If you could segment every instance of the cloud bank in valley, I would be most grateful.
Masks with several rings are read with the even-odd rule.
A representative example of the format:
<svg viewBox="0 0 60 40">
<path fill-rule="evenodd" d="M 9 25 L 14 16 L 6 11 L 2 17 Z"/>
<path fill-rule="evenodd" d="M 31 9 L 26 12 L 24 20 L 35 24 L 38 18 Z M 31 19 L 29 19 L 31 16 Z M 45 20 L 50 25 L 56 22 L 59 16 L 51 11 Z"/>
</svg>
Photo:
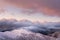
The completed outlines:
<svg viewBox="0 0 60 40">
<path fill-rule="evenodd" d="M 11 4 L 9 5 L 15 6 L 21 8 L 27 9 L 31 9 L 36 10 L 34 12 L 38 11 L 36 12 L 40 11 L 38 12 L 43 12 L 44 14 L 51 15 L 55 15 L 60 16 L 60 0 L 2 0 L 7 3 L 9 4 L 7 5 Z"/>
<path fill-rule="evenodd" d="M 60 22 L 55 22 L 57 23 L 53 22 L 48 22 L 43 24 L 38 22 L 34 22 L 34 23 L 28 20 L 24 20 L 18 21 L 14 19 L 11 20 L 3 19 L 1 20 L 0 21 L 0 32 L 11 31 L 17 29 L 23 29 L 31 31 L 36 33 L 40 33 L 45 34 L 45 33 L 48 34 L 56 31 L 54 31 L 54 30 L 58 31 L 60 27 Z M 51 30 L 52 30 L 52 31 L 51 32 Z"/>
<path fill-rule="evenodd" d="M 54 40 L 56 39 L 53 37 L 46 36 L 38 33 L 34 33 L 29 31 L 23 30 L 25 29 L 19 29 L 21 30 L 16 30 L 4 32 L 0 32 L 0 40 L 47 40 L 45 39 L 49 40 L 47 39 Z M 22 33 L 22 31 L 23 31 L 23 32 Z"/>
<path fill-rule="evenodd" d="M 24 39 L 23 40 L 27 38 L 27 36 L 29 40 L 30 39 L 30 35 L 31 37 L 33 34 L 34 38 L 32 36 L 32 39 L 33 40 L 35 40 L 35 37 L 37 37 L 36 40 L 41 40 L 39 39 L 45 40 L 46 38 L 45 37 L 52 39 L 52 37 L 44 36 L 45 35 L 53 33 L 54 32 L 56 31 L 53 31 L 60 28 L 60 23 L 59 22 L 53 23 L 55 22 L 50 22 L 44 23 L 34 22 L 34 23 L 28 20 L 22 20 L 18 21 L 14 19 L 11 20 L 3 19 L 1 20 L 0 21 L 0 39 L 3 40 L 1 39 L 6 40 L 7 38 L 7 40 L 11 39 L 9 40 L 15 40 L 19 39 L 17 40 L 22 39 L 20 40 Z M 43 34 L 44 34 L 43 36 L 42 34 Z M 25 36 L 26 34 L 26 38 Z M 54 37 L 53 39 L 55 39 Z M 35 35 L 35 36 L 34 37 L 34 35 Z"/>
</svg>

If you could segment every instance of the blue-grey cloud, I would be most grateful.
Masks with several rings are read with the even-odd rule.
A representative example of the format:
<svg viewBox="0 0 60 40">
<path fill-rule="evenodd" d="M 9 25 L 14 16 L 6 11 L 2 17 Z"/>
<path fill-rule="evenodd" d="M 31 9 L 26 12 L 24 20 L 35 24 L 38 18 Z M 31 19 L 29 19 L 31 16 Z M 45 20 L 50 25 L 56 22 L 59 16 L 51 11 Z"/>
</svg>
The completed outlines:
<svg viewBox="0 0 60 40">
<path fill-rule="evenodd" d="M 27 38 L 25 38 L 25 35 L 27 35 L 27 37 L 29 37 L 28 39 L 30 38 L 31 35 L 35 35 L 36 36 L 36 35 L 40 35 L 38 38 L 40 38 L 41 35 L 43 36 L 43 35 L 48 35 L 54 33 L 54 32 L 59 32 L 60 31 L 60 22 L 46 22 L 46 23 L 39 23 L 39 22 L 35 22 L 34 23 L 28 20 L 20 20 L 20 21 L 17 21 L 17 20 L 13 19 L 12 20 L 2 19 L 2 20 L 0 20 L 0 40 L 4 39 L 3 40 L 6 40 L 6 39 L 9 40 L 10 39 L 10 40 L 15 40 L 16 39 L 16 40 L 20 38 L 20 39 L 23 38 L 23 40 Z M 42 39 L 44 39 L 43 37 Z M 34 38 L 31 38 L 34 39 Z M 42 34 L 44 34 L 42 35 Z M 38 40 L 38 39 L 37 40 Z"/>
<path fill-rule="evenodd" d="M 37 33 L 41 33 L 46 35 L 52 33 L 56 31 L 60 31 L 60 22 L 52 22 L 42 23 L 44 24 L 37 22 L 34 23 L 28 20 L 24 20 L 18 21 L 14 19 L 11 20 L 3 19 L 1 20 L 0 21 L 0 32 L 11 31 L 17 29 L 23 29 L 31 31 Z"/>
<path fill-rule="evenodd" d="M 37 33 L 35 33 L 22 29 L 18 30 L 16 30 L 4 32 L 0 32 L 0 40 L 44 40 L 48 39 L 46 40 L 50 39 L 51 40 L 51 39 L 55 40 L 55 38 L 53 37 L 51 37 Z"/>
</svg>

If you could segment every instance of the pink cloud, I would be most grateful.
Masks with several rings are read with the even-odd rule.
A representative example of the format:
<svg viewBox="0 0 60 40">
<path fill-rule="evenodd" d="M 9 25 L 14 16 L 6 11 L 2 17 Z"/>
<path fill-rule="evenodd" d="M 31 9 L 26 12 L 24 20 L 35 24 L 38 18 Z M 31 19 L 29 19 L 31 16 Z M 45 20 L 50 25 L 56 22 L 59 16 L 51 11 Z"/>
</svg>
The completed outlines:
<svg viewBox="0 0 60 40">
<path fill-rule="evenodd" d="M 51 15 L 55 15 L 60 16 L 60 0 L 4 0 L 4 2 L 6 2 L 9 6 L 9 4 L 13 6 L 15 6 L 19 8 L 20 8 L 33 9 L 40 12 L 40 11 L 44 13 L 44 14 Z"/>
</svg>

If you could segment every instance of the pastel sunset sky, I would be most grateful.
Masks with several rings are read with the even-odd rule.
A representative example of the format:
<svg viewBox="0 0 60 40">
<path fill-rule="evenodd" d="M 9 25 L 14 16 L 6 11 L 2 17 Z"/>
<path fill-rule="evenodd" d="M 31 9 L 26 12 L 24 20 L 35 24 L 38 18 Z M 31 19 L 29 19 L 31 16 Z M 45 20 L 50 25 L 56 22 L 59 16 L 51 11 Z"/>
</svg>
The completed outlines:
<svg viewBox="0 0 60 40">
<path fill-rule="evenodd" d="M 60 22 L 60 0 L 0 0 L 0 19 L 5 19 L 3 18 L 8 19 L 14 19 L 21 20 L 26 19 L 31 21 L 35 21 L 46 22 Z"/>
</svg>

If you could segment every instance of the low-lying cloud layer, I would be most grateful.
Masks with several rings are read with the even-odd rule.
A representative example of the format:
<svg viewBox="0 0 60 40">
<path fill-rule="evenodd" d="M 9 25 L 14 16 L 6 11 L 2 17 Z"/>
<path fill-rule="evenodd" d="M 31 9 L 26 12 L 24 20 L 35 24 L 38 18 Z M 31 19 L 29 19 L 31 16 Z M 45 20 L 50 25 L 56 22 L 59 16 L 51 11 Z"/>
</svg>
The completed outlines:
<svg viewBox="0 0 60 40">
<path fill-rule="evenodd" d="M 37 12 L 35 11 L 39 12 L 37 11 L 42 12 L 45 14 L 50 15 L 55 15 L 60 16 L 60 0 L 2 0 L 5 2 L 9 5 L 9 4 L 13 6 L 15 6 L 19 8 L 30 9 L 36 10 L 34 11 Z"/>
<path fill-rule="evenodd" d="M 57 23 L 53 22 L 49 22 L 45 23 L 34 22 L 34 23 L 28 20 L 22 20 L 18 21 L 14 19 L 11 20 L 3 19 L 1 20 L 0 21 L 0 40 L 20 40 L 18 39 L 25 40 L 23 39 L 29 40 L 29 39 L 33 40 L 41 40 L 39 39 L 44 40 L 47 38 L 47 40 L 48 40 L 48 38 L 56 40 L 55 39 L 55 38 L 50 37 L 46 36 L 44 36 L 41 34 L 48 35 L 57 31 L 60 31 L 60 22 L 55 22 Z M 32 34 L 34 37 L 33 39 Z M 30 38 L 32 37 L 32 39 Z M 35 39 L 35 37 L 36 37 L 36 38 Z M 45 39 L 45 37 L 46 37 L 46 38 Z M 27 38 L 28 38 L 28 39 L 27 39 Z"/>
<path fill-rule="evenodd" d="M 11 31 L 17 29 L 23 29 L 31 31 L 37 33 L 41 33 L 46 35 L 50 33 L 52 33 L 59 30 L 60 32 L 60 22 L 56 22 L 55 24 L 55 22 L 51 22 L 43 23 L 43 24 L 38 22 L 34 22 L 34 23 L 28 20 L 24 20 L 18 21 L 14 19 L 11 20 L 3 19 L 1 20 L 0 21 L 0 32 Z M 52 30 L 52 31 L 51 32 L 51 30 Z"/>
<path fill-rule="evenodd" d="M 29 31 L 23 30 L 25 29 L 21 29 L 19 30 L 15 30 L 8 32 L 9 31 L 5 32 L 0 32 L 0 40 L 49 40 L 47 39 L 52 40 L 56 40 L 56 38 L 43 35 L 38 33 L 34 33 Z"/>
</svg>

